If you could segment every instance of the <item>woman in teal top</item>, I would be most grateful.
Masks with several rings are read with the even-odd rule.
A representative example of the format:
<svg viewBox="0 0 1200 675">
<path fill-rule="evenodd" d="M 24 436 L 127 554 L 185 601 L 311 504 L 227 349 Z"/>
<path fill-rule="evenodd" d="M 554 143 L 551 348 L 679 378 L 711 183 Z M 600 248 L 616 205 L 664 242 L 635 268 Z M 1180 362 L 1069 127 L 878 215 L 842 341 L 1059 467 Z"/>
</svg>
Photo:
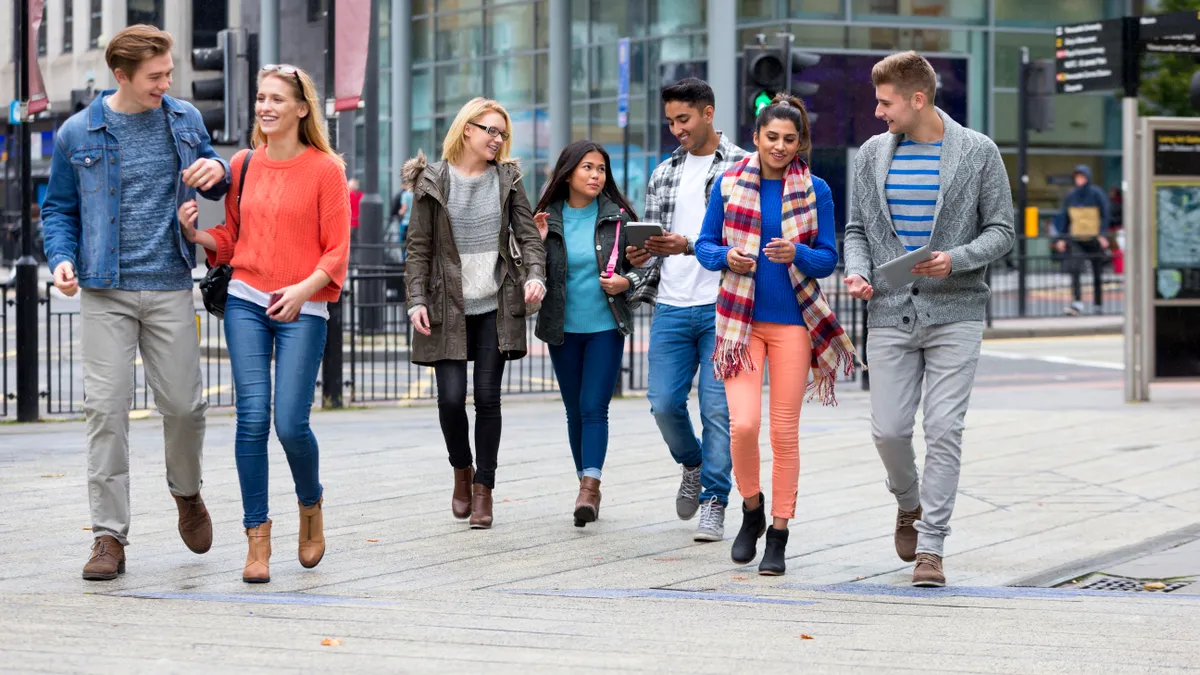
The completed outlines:
<svg viewBox="0 0 1200 675">
<path fill-rule="evenodd" d="M 579 141 L 565 148 L 557 162 L 553 175 L 535 210 L 535 220 L 547 248 L 547 289 L 537 321 L 536 335 L 547 344 L 566 411 L 569 439 L 580 487 L 574 510 L 575 525 L 581 527 L 597 518 L 600 500 L 599 485 L 608 442 L 608 409 L 620 370 L 625 338 L 632 330 L 632 306 L 630 291 L 643 280 L 622 254 L 626 245 L 623 225 L 637 217 L 608 175 L 610 159 L 603 147 L 589 141 Z"/>
</svg>

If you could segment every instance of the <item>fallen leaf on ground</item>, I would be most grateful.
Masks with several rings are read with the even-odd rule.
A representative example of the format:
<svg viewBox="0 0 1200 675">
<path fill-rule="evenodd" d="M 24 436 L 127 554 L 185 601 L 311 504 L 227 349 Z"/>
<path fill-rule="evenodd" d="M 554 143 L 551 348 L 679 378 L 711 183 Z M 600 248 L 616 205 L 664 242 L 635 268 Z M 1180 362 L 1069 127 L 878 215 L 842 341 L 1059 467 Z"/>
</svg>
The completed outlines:
<svg viewBox="0 0 1200 675">
<path fill-rule="evenodd" d="M 321 646 L 341 646 L 342 642 L 341 638 L 326 638 L 321 641 Z"/>
<path fill-rule="evenodd" d="M 369 543 L 378 543 L 380 539 L 370 538 L 365 540 Z"/>
<path fill-rule="evenodd" d="M 55 474 L 43 474 L 39 477 L 46 478 L 58 478 L 63 477 L 66 475 L 62 473 L 57 473 Z"/>
<path fill-rule="evenodd" d="M 1164 590 L 1167 586 L 1163 583 L 1159 582 L 1152 582 L 1144 585 L 1144 589 L 1148 591 L 1160 590 Z"/>
<path fill-rule="evenodd" d="M 811 636 L 806 634 L 801 634 L 799 637 L 804 640 L 811 640 L 815 639 Z"/>
<path fill-rule="evenodd" d="M 81 530 L 86 531 L 92 531 L 93 528 L 89 526 L 87 527 L 82 527 Z"/>
<path fill-rule="evenodd" d="M 733 580 L 740 581 L 746 581 L 748 577 L 740 576 L 735 576 L 734 575 Z"/>
</svg>

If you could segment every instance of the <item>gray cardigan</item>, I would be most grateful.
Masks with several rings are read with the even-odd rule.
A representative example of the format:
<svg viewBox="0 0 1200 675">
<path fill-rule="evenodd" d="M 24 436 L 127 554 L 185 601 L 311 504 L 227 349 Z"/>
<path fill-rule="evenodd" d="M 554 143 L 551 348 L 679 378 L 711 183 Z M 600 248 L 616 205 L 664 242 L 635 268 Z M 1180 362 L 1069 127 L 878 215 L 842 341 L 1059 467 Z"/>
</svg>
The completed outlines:
<svg viewBox="0 0 1200 675">
<path fill-rule="evenodd" d="M 944 279 L 924 278 L 903 288 L 891 288 L 883 278 L 872 280 L 873 269 L 906 253 L 896 233 L 885 196 L 885 182 L 900 135 L 885 133 L 870 138 L 860 149 L 855 159 L 853 193 L 844 241 L 845 275 L 858 274 L 873 285 L 874 294 L 869 303 L 869 326 L 911 329 L 919 322 L 928 326 L 960 321 L 983 320 L 990 291 L 984 280 L 986 265 L 1004 256 L 1014 243 L 1013 206 L 1008 176 L 996 144 L 984 135 L 961 126 L 939 109 L 945 130 L 941 154 L 940 181 L 931 240 L 933 250 L 949 253 L 952 265 L 950 276 Z"/>
</svg>

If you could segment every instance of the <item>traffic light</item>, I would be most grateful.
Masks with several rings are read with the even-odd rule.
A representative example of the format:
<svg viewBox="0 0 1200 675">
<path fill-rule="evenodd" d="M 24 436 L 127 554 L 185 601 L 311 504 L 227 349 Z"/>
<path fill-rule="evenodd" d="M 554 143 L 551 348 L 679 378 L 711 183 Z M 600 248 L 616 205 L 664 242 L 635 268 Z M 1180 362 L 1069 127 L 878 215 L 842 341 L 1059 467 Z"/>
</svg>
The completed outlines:
<svg viewBox="0 0 1200 675">
<path fill-rule="evenodd" d="M 87 108 L 95 98 L 96 92 L 94 88 L 89 87 L 84 89 L 72 89 L 70 93 L 71 107 L 72 113 L 77 113 Z"/>
<path fill-rule="evenodd" d="M 236 32 L 222 29 L 218 35 L 217 47 L 196 48 L 191 51 L 192 70 L 199 72 L 208 71 L 221 71 L 221 76 L 205 79 L 194 78 L 192 85 L 192 98 L 201 112 L 205 127 L 215 144 L 237 144 L 239 133 L 237 119 L 237 67 Z"/>
<path fill-rule="evenodd" d="M 818 64 L 820 60 L 819 55 L 791 47 L 794 37 L 790 34 L 779 34 L 779 46 L 773 49 L 766 46 L 761 35 L 757 45 L 747 46 L 743 48 L 743 118 L 752 122 L 780 91 L 802 97 L 810 97 L 817 93 L 819 85 L 809 82 L 794 82 L 793 75 Z"/>
<path fill-rule="evenodd" d="M 1055 61 L 1047 59 L 1039 59 L 1028 63 L 1027 88 L 1029 98 L 1027 116 L 1029 129 L 1040 132 L 1052 131 L 1054 127 L 1054 98 L 1056 86 Z"/>
</svg>

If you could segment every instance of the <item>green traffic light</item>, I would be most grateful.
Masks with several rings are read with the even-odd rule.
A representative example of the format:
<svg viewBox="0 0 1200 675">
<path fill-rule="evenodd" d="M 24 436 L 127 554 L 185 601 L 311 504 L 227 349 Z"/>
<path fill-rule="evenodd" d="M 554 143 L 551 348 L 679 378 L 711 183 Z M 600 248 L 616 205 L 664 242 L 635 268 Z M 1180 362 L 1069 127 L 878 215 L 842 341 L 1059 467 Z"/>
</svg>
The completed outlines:
<svg viewBox="0 0 1200 675">
<path fill-rule="evenodd" d="M 772 102 L 773 98 L 767 91 L 761 91 L 754 97 L 754 107 L 756 117 L 766 107 Z"/>
</svg>

